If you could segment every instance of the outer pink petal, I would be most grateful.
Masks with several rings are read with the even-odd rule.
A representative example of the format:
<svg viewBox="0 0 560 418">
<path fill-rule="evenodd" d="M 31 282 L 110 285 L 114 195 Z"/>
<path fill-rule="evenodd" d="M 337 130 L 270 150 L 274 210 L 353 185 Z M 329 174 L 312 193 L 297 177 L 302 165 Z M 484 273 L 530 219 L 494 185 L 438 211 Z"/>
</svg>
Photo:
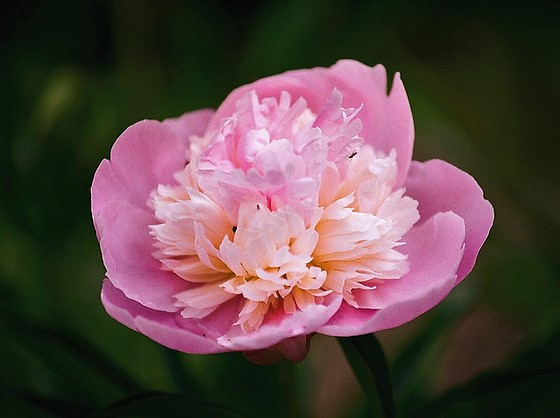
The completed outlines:
<svg viewBox="0 0 560 418">
<path fill-rule="evenodd" d="M 110 161 L 103 160 L 95 173 L 91 190 L 92 196 L 92 211 L 95 223 L 97 214 L 107 203 L 115 201 L 128 201 L 140 207 L 145 207 L 150 193 L 159 184 L 170 184 L 173 180 L 173 174 L 184 167 L 187 160 L 188 144 L 189 135 L 202 135 L 213 113 L 209 110 L 201 110 L 194 112 L 188 113 L 176 119 L 168 119 L 162 122 L 151 120 L 143 120 L 129 127 L 119 136 L 111 150 Z"/>
<path fill-rule="evenodd" d="M 201 329 L 189 323 L 190 327 L 182 325 L 182 318 L 177 314 L 157 311 L 146 307 L 129 299 L 120 291 L 113 286 L 107 278 L 103 283 L 101 298 L 103 304 L 109 315 L 126 326 L 147 336 L 157 342 L 167 347 L 184 352 L 202 354 L 223 352 L 228 350 L 216 343 L 215 338 L 205 334 Z"/>
<path fill-rule="evenodd" d="M 466 228 L 465 249 L 464 255 L 457 272 L 457 282 L 461 281 L 472 269 L 479 251 L 488 235 L 494 219 L 494 214 L 492 206 L 483 196 L 483 192 L 473 177 L 450 164 L 440 160 L 431 160 L 425 163 L 413 162 L 406 183 L 406 194 L 420 202 L 418 208 L 421 219 L 427 219 L 438 212 L 452 211 L 464 219 Z"/>
<path fill-rule="evenodd" d="M 387 281 L 371 292 L 371 297 L 375 298 L 375 302 L 370 301 L 370 305 L 377 304 L 380 309 L 356 309 L 344 302 L 341 308 L 325 326 L 319 328 L 318 332 L 329 335 L 340 336 L 360 335 L 398 326 L 419 316 L 435 306 L 449 293 L 456 283 L 456 271 L 462 256 L 464 247 L 465 228 L 463 220 L 457 215 L 451 212 L 437 214 L 422 225 L 412 229 L 404 237 L 406 244 L 399 248 L 407 255 L 410 265 L 410 271 L 399 279 Z"/>
<path fill-rule="evenodd" d="M 318 113 L 334 89 L 336 88 L 343 94 L 343 106 L 356 108 L 363 104 L 363 108 L 357 116 L 363 121 L 362 137 L 376 149 L 387 153 L 392 149 L 397 150 L 397 160 L 399 172 L 397 188 L 404 182 L 412 156 L 414 134 L 412 114 L 403 84 L 398 73 L 395 74 L 390 95 L 387 97 L 387 77 L 385 69 L 381 64 L 372 68 L 354 60 L 341 60 L 329 68 L 316 68 L 290 71 L 277 75 L 261 79 L 253 83 L 240 87 L 232 92 L 221 105 L 209 125 L 209 130 L 218 130 L 221 119 L 234 114 L 236 102 L 249 91 L 256 90 L 258 97 L 279 97 L 280 91 L 284 90 L 290 93 L 293 101 L 302 96 L 314 112 Z"/>
<path fill-rule="evenodd" d="M 413 118 L 409 102 L 399 72 L 395 73 L 390 93 L 387 97 L 387 76 L 385 68 L 381 65 L 370 68 L 356 61 L 344 60 L 337 63 L 332 69 L 334 75 L 337 79 L 347 81 L 347 85 L 340 88 L 344 98 L 344 107 L 358 107 L 362 102 L 364 106 L 357 117 L 361 119 L 363 124 L 361 135 L 368 144 L 372 145 L 374 149 L 388 153 L 394 148 L 397 153 L 397 164 L 398 168 L 397 187 L 399 187 L 404 183 L 412 157 L 414 134 Z"/>
<path fill-rule="evenodd" d="M 218 339 L 218 343 L 233 351 L 250 351 L 263 349 L 271 347 L 285 340 L 300 336 L 305 336 L 314 332 L 331 318 L 339 308 L 341 303 L 341 297 L 335 296 L 326 296 L 324 304 L 316 305 L 310 305 L 307 309 L 290 314 L 277 313 L 266 319 L 260 327 L 255 331 L 247 333 L 243 332 L 239 326 L 233 328 L 225 335 Z M 281 347 L 284 357 L 302 359 L 301 344 L 297 341 L 293 344 L 289 343 Z"/>
<path fill-rule="evenodd" d="M 127 297 L 136 301 L 147 307 L 159 310 L 172 312 L 179 310 L 174 304 L 174 295 L 188 288 L 188 283 L 170 271 L 162 270 L 161 262 L 151 255 L 155 250 L 153 245 L 154 239 L 149 233 L 148 225 L 154 222 L 153 215 L 150 211 L 134 206 L 127 201 L 108 203 L 98 214 L 96 221 L 104 264 L 107 270 L 107 276 L 114 286 L 121 290 Z"/>
<path fill-rule="evenodd" d="M 160 310 L 175 311 L 172 295 L 184 289 L 185 282 L 170 272 L 161 271 L 161 263 L 151 255 L 154 251 L 153 240 L 149 233 L 148 225 L 155 223 L 154 215 L 148 208 L 147 204 L 151 191 L 157 188 L 158 184 L 172 182 L 174 173 L 184 167 L 187 159 L 188 137 L 193 134 L 202 134 L 213 112 L 208 110 L 204 110 L 186 114 L 176 119 L 169 119 L 163 122 L 145 120 L 132 125 L 118 138 L 111 151 L 111 160 L 103 160 L 95 174 L 92 186 L 92 213 L 95 226 L 108 276 L 115 286 L 120 289 L 129 297 L 147 306 Z"/>
</svg>

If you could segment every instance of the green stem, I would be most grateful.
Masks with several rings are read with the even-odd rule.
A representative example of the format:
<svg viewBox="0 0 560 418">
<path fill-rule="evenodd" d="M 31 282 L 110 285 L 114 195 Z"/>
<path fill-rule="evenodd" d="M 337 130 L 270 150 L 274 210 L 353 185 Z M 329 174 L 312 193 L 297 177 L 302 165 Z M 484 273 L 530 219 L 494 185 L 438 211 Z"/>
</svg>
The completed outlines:
<svg viewBox="0 0 560 418">
<path fill-rule="evenodd" d="M 396 412 L 393 390 L 389 367 L 382 346 L 373 334 L 351 337 L 339 337 L 338 340 L 351 367 L 365 393 L 372 416 L 376 417 L 395 418 Z"/>
</svg>

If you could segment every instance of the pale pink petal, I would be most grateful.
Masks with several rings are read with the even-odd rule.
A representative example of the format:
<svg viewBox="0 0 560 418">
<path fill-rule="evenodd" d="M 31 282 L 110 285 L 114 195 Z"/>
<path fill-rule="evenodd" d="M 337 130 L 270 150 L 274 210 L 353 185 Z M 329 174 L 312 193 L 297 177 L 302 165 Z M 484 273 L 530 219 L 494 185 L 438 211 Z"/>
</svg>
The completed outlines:
<svg viewBox="0 0 560 418">
<path fill-rule="evenodd" d="M 209 122 L 213 116 L 215 112 L 213 109 L 201 109 L 192 112 L 188 112 L 176 118 L 171 118 L 165 119 L 162 123 L 168 126 L 173 131 L 174 135 L 188 147 L 191 135 L 202 136 L 205 132 Z"/>
<path fill-rule="evenodd" d="M 149 232 L 149 225 L 154 222 L 154 215 L 147 210 L 139 208 L 126 201 L 108 203 L 97 215 L 96 221 L 98 225 L 99 238 L 104 263 L 107 270 L 107 276 L 114 286 L 124 292 L 127 297 L 142 304 L 147 307 L 171 312 L 179 310 L 174 305 L 175 300 L 173 296 L 180 291 L 185 290 L 191 285 L 173 273 L 162 269 L 161 262 L 151 255 L 155 250 L 153 245 L 154 239 Z"/>
<path fill-rule="evenodd" d="M 288 338 L 311 334 L 327 322 L 340 306 L 342 299 L 339 295 L 331 295 L 324 298 L 324 303 L 317 305 L 310 305 L 304 310 L 299 310 L 291 314 L 286 314 L 281 310 L 267 315 L 261 326 L 256 330 L 249 333 L 244 332 L 240 327 L 233 328 L 225 335 L 217 339 L 220 344 L 233 351 L 252 351 L 273 346 Z"/>
<path fill-rule="evenodd" d="M 101 297 L 103 304 L 109 315 L 126 326 L 147 336 L 157 342 L 167 347 L 184 352 L 205 354 L 223 352 L 228 350 L 218 344 L 215 337 L 204 332 L 204 328 L 197 326 L 194 321 L 190 322 L 180 319 L 178 313 L 163 312 L 148 308 L 128 298 L 119 290 L 114 287 L 109 280 L 104 279 Z"/>
<path fill-rule="evenodd" d="M 418 210 L 422 219 L 427 219 L 438 212 L 452 211 L 464 219 L 466 228 L 465 251 L 457 273 L 457 282 L 461 281 L 472 269 L 479 251 L 488 235 L 494 219 L 494 214 L 492 206 L 483 196 L 483 191 L 472 176 L 448 163 L 440 160 L 431 160 L 424 163 L 413 162 L 406 183 L 406 194 L 419 202 Z"/>
<path fill-rule="evenodd" d="M 218 130 L 222 119 L 234 113 L 236 102 L 253 89 L 259 97 L 279 97 L 280 91 L 286 91 L 294 98 L 303 97 L 312 111 L 317 115 L 335 88 L 343 95 L 343 107 L 358 108 L 363 104 L 363 110 L 357 115 L 362 122 L 363 126 L 360 136 L 377 150 L 387 154 L 394 148 L 397 153 L 398 173 L 397 188 L 402 185 L 406 176 L 412 155 L 414 132 L 412 114 L 403 84 L 398 73 L 395 74 L 389 96 L 387 96 L 387 76 L 385 68 L 379 64 L 372 68 L 359 62 L 351 60 L 341 60 L 329 68 L 315 68 L 290 71 L 262 79 L 236 89 L 221 104 L 209 125 L 209 131 Z"/>
<path fill-rule="evenodd" d="M 182 308 L 182 316 L 186 318 L 203 318 L 213 311 L 225 302 L 235 297 L 236 295 L 228 292 L 221 288 L 218 283 L 211 283 L 198 286 L 177 294 L 176 297 L 177 301 L 176 305 Z"/>
<path fill-rule="evenodd" d="M 437 214 L 422 225 L 411 229 L 404 237 L 405 244 L 399 249 L 408 256 L 410 271 L 399 279 L 382 281 L 374 290 L 354 290 L 358 304 L 368 305 L 379 309 L 356 309 L 345 303 L 327 324 L 320 328 L 318 332 L 329 335 L 342 336 L 360 335 L 398 326 L 415 318 L 437 305 L 449 293 L 456 283 L 456 270 L 463 254 L 464 246 L 465 228 L 463 220 L 457 215 L 451 212 Z"/>
</svg>

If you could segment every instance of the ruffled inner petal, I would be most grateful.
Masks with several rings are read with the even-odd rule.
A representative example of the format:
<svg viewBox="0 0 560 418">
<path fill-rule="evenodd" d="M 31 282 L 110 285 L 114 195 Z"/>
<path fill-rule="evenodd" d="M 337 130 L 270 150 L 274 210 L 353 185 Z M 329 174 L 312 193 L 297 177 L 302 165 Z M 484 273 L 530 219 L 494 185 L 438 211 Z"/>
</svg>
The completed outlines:
<svg viewBox="0 0 560 418">
<path fill-rule="evenodd" d="M 360 137 L 362 105 L 345 109 L 341 92 L 335 87 L 316 114 L 301 97 L 294 100 L 288 92 L 282 92 L 279 97 L 259 97 L 256 91 L 250 91 L 238 100 L 233 114 L 222 120 L 218 130 L 192 140 L 190 150 L 191 163 L 175 175 L 176 185 L 161 185 L 153 192 L 151 204 L 158 221 L 151 225 L 151 232 L 155 239 L 156 254 L 164 268 L 174 272 L 186 282 L 184 290 L 175 294 L 175 304 L 184 318 L 203 320 L 218 311 L 218 307 L 236 300 L 239 306 L 238 316 L 227 335 L 254 334 L 276 317 L 294 316 L 303 318 L 333 300 L 343 301 L 357 309 L 366 308 L 360 295 L 364 292 L 376 292 L 372 281 L 397 280 L 409 270 L 407 255 L 398 249 L 404 244 L 402 237 L 418 220 L 417 202 L 396 188 L 398 173 L 396 151 L 385 154 L 376 151 Z M 304 325 L 305 333 L 314 331 Z"/>
<path fill-rule="evenodd" d="M 410 270 L 398 280 L 376 281 L 374 291 L 357 289 L 354 293 L 356 301 L 363 309 L 356 309 L 346 303 L 319 332 L 330 335 L 341 336 L 364 334 L 398 326 L 415 318 L 438 304 L 451 290 L 455 285 L 457 269 L 464 253 L 465 224 L 462 218 L 451 212 L 436 214 L 422 225 L 412 228 L 403 238 L 406 242 L 400 249 L 406 254 L 410 263 Z"/>
</svg>

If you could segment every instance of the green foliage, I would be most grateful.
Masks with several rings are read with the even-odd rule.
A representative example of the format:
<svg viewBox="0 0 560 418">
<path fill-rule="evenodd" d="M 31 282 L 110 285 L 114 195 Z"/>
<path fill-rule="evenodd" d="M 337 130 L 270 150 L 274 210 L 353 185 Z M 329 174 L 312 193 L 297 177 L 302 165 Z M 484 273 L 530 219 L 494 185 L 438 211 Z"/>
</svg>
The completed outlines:
<svg viewBox="0 0 560 418">
<path fill-rule="evenodd" d="M 361 417 L 369 412 L 364 394 L 346 395 L 353 389 L 340 369 L 315 363 L 314 350 L 332 349 L 313 342 L 310 357 L 301 364 L 280 363 L 269 367 L 254 366 L 238 353 L 202 357 L 172 352 L 110 320 L 100 305 L 99 294 L 104 270 L 91 220 L 89 188 L 97 164 L 108 156 L 112 143 L 127 126 L 143 118 L 162 119 L 200 108 L 217 106 L 233 88 L 257 78 L 295 68 L 332 65 L 339 58 L 354 58 L 370 65 L 382 62 L 390 73 L 400 70 L 414 112 L 416 136 L 415 159 L 443 158 L 474 175 L 496 209 L 496 222 L 472 274 L 440 306 L 407 326 L 377 335 L 387 354 L 392 383 L 377 372 L 373 379 L 368 372 L 379 369 L 380 349 L 370 335 L 347 343 L 345 351 L 366 391 L 381 383 L 380 395 L 394 400 L 398 416 L 462 417 L 467 415 L 553 417 L 558 409 L 560 330 L 560 229 L 559 206 L 560 114 L 560 9 L 557 2 L 456 2 L 293 0 L 285 2 L 208 0 L 204 2 L 154 1 L 119 2 L 59 0 L 55 2 L 12 2 L 0 16 L 0 329 L 0 417 L 173 416 Z M 325 409 L 319 402 L 317 375 L 329 381 L 339 394 L 330 401 L 340 409 Z M 495 351 L 492 363 L 468 376 L 460 375 L 461 362 Z M 497 338 L 485 346 L 475 337 L 492 325 Z M 487 317 L 467 322 L 475 312 L 494 312 L 497 323 Z M 443 375 L 455 376 L 449 388 Z M 501 340 L 499 331 L 514 337 Z"/>
</svg>

